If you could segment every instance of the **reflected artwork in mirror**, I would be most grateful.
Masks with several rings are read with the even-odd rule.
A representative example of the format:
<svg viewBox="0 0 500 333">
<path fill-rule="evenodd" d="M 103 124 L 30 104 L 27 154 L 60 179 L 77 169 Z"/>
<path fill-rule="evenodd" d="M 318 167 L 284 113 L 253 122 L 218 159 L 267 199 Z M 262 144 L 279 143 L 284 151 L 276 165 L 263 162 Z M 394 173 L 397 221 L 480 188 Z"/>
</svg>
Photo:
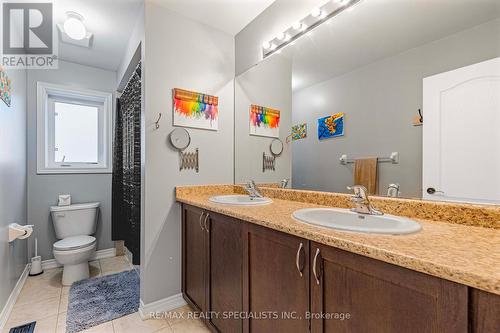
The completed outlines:
<svg viewBox="0 0 500 333">
<path fill-rule="evenodd" d="M 277 184 L 283 179 L 290 179 L 291 188 L 321 191 L 347 193 L 347 186 L 362 185 L 365 178 L 355 175 L 371 173 L 370 182 L 376 182 L 374 195 L 432 200 L 500 204 L 500 177 L 496 170 L 500 169 L 500 136 L 497 130 L 500 112 L 500 2 L 496 0 L 471 1 L 374 0 L 356 2 L 355 6 L 327 17 L 316 18 L 313 29 L 309 23 L 306 33 L 294 35 L 278 45 L 276 40 L 263 41 L 264 59 L 236 77 L 235 85 L 235 183 L 242 183 L 252 179 L 258 183 Z M 253 136 L 243 124 L 248 120 L 248 105 L 268 105 L 280 110 L 279 123 L 280 131 L 266 137 Z M 285 142 L 283 152 L 276 162 L 274 173 L 262 172 L 262 148 L 270 144 L 272 136 Z M 363 168 L 366 160 L 377 160 L 376 174 Z M 344 155 L 352 162 L 344 164 L 340 158 Z M 282 35 L 277 31 L 270 31 L 270 36 Z M 306 20 L 314 20 L 312 16 L 305 13 Z M 282 33 L 288 36 L 292 26 Z M 397 152 L 396 161 L 390 152 Z"/>
</svg>

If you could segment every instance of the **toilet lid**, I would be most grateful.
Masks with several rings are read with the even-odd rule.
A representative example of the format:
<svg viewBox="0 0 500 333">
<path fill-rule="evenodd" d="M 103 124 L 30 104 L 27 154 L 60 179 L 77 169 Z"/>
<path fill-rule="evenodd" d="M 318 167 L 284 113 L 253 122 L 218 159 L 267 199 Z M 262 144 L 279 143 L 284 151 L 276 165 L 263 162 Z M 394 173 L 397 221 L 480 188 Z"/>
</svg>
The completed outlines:
<svg viewBox="0 0 500 333">
<path fill-rule="evenodd" d="M 67 250 L 72 250 L 81 248 L 89 246 L 96 242 L 96 238 L 91 236 L 85 235 L 81 235 L 83 236 L 78 236 L 68 237 L 58 241 L 53 245 L 54 249 L 62 251 Z"/>
</svg>

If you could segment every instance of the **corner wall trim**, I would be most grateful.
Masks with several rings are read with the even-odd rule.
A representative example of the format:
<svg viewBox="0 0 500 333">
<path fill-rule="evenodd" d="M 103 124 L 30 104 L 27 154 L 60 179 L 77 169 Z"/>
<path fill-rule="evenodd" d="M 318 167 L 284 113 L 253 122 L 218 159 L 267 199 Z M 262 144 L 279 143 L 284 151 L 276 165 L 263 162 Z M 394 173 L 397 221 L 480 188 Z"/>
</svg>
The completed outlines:
<svg viewBox="0 0 500 333">
<path fill-rule="evenodd" d="M 0 313 L 0 331 L 2 331 L 6 323 L 16 302 L 19 295 L 25 283 L 31 268 L 31 263 L 28 263 L 25 267 L 23 271 L 11 293 L 5 305 Z"/>
<path fill-rule="evenodd" d="M 114 248 L 110 248 L 108 249 L 98 250 L 90 259 L 90 261 L 95 260 L 106 258 L 115 257 L 116 255 L 116 249 Z M 63 266 L 54 259 L 49 259 L 47 260 L 42 261 L 42 269 L 46 270 L 47 269 L 51 269 L 61 267 Z"/>
<path fill-rule="evenodd" d="M 186 305 L 187 303 L 183 298 L 181 293 L 174 295 L 145 305 L 141 298 L 138 312 L 142 320 L 150 319 L 151 313 L 158 312 L 167 312 L 178 308 Z"/>
</svg>

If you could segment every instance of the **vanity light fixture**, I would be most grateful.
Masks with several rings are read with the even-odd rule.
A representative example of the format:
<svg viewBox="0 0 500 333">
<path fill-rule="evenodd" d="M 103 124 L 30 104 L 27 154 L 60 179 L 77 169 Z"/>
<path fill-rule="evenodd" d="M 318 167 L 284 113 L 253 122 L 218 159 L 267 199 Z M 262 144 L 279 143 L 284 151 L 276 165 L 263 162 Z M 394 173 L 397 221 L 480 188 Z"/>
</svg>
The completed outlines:
<svg viewBox="0 0 500 333">
<path fill-rule="evenodd" d="M 295 22 L 292 27 L 293 29 L 299 31 L 297 30 L 301 30 L 302 26 L 302 23 L 299 21 L 297 22 Z"/>
<path fill-rule="evenodd" d="M 320 8 L 317 7 L 313 9 L 311 13 L 311 16 L 316 17 L 320 17 L 322 14 L 322 12 Z"/>
<path fill-rule="evenodd" d="M 297 39 L 306 34 L 307 34 L 324 22 L 328 21 L 332 18 L 344 11 L 350 9 L 363 0 L 332 0 L 321 6 L 314 8 L 308 16 L 292 24 L 291 27 L 275 35 L 276 37 L 264 43 L 263 44 L 263 59 L 279 51 L 285 47 L 294 43 Z"/>
</svg>

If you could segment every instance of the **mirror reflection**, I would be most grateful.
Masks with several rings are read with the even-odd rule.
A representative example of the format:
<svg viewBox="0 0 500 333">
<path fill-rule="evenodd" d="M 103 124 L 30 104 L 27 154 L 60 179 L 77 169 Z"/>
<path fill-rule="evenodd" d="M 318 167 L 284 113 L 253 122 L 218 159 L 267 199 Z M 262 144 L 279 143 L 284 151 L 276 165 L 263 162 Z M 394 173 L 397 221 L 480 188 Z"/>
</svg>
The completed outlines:
<svg viewBox="0 0 500 333">
<path fill-rule="evenodd" d="M 299 38 L 271 52 L 259 63 L 235 79 L 235 183 L 250 181 L 278 186 L 288 179 L 288 188 L 350 193 L 346 187 L 363 184 L 371 195 L 485 203 L 500 203 L 500 135 L 497 129 L 500 119 L 500 3 L 496 0 L 466 1 L 364 0 L 347 10 L 325 21 Z M 263 152 L 269 154 L 269 144 L 277 137 L 284 143 L 283 153 L 275 158 L 275 170 L 262 170 Z M 279 121 L 273 119 L 278 113 Z"/>
</svg>

